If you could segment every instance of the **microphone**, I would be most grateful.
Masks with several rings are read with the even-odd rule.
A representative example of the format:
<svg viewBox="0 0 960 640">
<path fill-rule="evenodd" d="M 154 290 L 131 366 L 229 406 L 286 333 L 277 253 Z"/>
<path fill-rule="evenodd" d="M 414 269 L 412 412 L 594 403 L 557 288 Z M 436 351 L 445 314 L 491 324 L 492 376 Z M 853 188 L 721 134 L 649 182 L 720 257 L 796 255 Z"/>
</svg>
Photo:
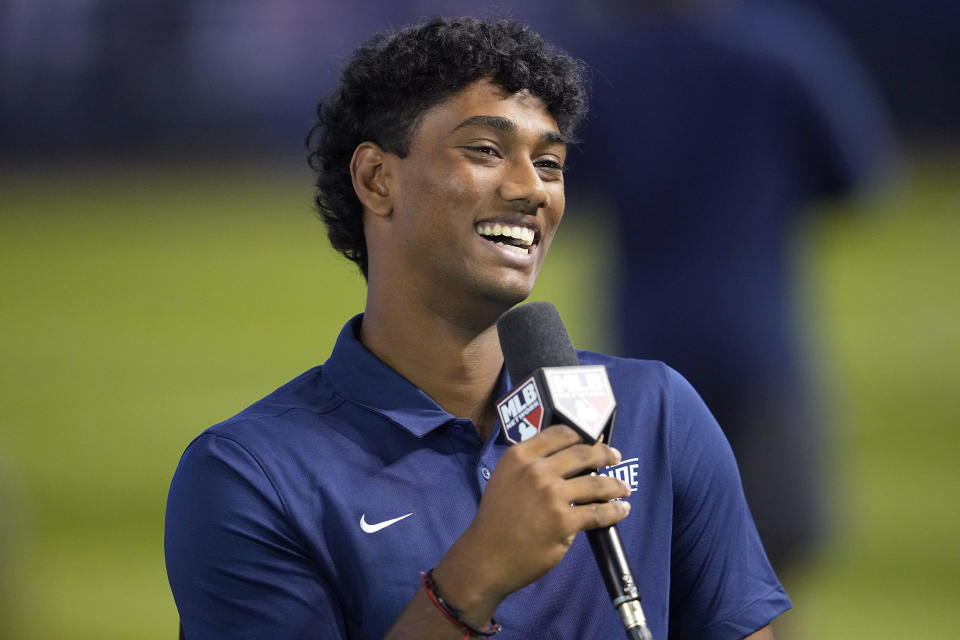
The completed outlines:
<svg viewBox="0 0 960 640">
<path fill-rule="evenodd" d="M 534 436 L 543 428 L 559 422 L 572 427 L 589 443 L 610 440 L 616 409 L 616 402 L 604 367 L 580 365 L 575 349 L 555 307 L 547 302 L 535 302 L 516 307 L 505 313 L 497 322 L 500 343 L 511 380 L 517 387 L 496 405 L 504 433 L 509 442 L 517 443 Z M 620 615 L 628 638 L 632 640 L 652 640 L 640 602 L 640 596 L 616 528 L 615 526 L 585 531 L 613 605 Z"/>
</svg>

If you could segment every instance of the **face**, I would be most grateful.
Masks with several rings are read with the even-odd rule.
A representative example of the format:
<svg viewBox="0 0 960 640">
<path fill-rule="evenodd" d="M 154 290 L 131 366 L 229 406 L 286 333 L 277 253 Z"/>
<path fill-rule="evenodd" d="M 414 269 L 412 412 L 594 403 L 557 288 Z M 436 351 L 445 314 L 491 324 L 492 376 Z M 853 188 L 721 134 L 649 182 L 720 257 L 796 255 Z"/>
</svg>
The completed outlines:
<svg viewBox="0 0 960 640">
<path fill-rule="evenodd" d="M 391 187 L 390 241 L 383 248 L 389 253 L 391 277 L 424 304 L 448 308 L 457 304 L 468 310 L 484 303 L 505 309 L 528 297 L 564 210 L 563 166 L 567 150 L 555 122 L 540 99 L 525 91 L 512 94 L 488 80 L 478 81 L 427 111 L 418 123 L 407 158 L 390 157 Z"/>
</svg>

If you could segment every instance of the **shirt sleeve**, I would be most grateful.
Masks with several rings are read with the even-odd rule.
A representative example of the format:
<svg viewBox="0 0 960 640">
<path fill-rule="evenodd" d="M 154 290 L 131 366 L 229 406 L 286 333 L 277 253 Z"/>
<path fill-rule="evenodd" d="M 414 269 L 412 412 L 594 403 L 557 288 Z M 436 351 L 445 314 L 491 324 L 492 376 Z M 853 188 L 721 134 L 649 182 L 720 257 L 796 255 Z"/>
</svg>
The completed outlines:
<svg viewBox="0 0 960 640">
<path fill-rule="evenodd" d="M 719 426 L 701 399 L 685 379 L 670 370 L 671 400 L 669 415 L 671 464 L 674 498 L 673 534 L 670 599 L 670 638 L 676 640 L 739 640 L 763 627 L 791 605 L 768 561 L 745 500 L 734 456 Z"/>
<path fill-rule="evenodd" d="M 339 639 L 347 637 L 336 596 L 290 526 L 282 500 L 259 463 L 242 445 L 226 437 L 208 433 L 197 438 L 185 451 L 172 481 L 167 503 L 164 542 L 168 577 L 188 640 L 223 639 Z"/>
</svg>

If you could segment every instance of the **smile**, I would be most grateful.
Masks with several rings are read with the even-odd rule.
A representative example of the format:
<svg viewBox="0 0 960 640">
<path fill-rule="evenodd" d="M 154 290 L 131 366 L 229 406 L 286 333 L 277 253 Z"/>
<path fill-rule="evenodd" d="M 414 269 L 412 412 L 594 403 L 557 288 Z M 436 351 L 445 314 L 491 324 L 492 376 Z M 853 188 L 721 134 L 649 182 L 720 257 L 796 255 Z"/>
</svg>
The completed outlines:
<svg viewBox="0 0 960 640">
<path fill-rule="evenodd" d="M 475 227 L 476 232 L 487 240 L 523 255 L 529 254 L 535 242 L 536 232 L 532 229 L 524 226 L 495 223 L 478 223 Z"/>
</svg>

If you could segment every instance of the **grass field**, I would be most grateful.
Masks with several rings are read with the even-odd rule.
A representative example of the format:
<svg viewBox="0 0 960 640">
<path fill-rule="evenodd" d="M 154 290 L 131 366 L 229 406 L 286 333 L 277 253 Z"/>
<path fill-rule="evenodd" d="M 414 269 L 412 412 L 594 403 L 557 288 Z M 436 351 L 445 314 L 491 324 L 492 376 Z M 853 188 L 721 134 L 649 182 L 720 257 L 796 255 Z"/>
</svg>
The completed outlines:
<svg viewBox="0 0 960 640">
<path fill-rule="evenodd" d="M 0 584 L 4 593 L 0 637 L 22 639 L 172 639 L 177 617 L 166 582 L 162 549 L 162 522 L 167 485 L 181 451 L 194 435 L 327 357 L 342 322 L 362 308 L 364 288 L 351 266 L 333 253 L 310 209 L 309 176 L 300 169 L 215 162 L 190 165 L 135 160 L 109 163 L 87 161 L 3 168 L 0 174 L 0 480 Z M 812 638 L 954 637 L 960 624 L 960 466 L 957 462 L 960 425 L 960 158 L 935 158 L 915 163 L 901 193 L 864 211 L 841 211 L 809 230 L 807 286 L 828 375 L 832 415 L 836 416 L 837 532 L 821 559 L 794 583 L 792 625 Z M 604 268 L 604 232 L 569 215 L 535 295 L 558 305 L 578 346 L 603 349 Z"/>
</svg>

